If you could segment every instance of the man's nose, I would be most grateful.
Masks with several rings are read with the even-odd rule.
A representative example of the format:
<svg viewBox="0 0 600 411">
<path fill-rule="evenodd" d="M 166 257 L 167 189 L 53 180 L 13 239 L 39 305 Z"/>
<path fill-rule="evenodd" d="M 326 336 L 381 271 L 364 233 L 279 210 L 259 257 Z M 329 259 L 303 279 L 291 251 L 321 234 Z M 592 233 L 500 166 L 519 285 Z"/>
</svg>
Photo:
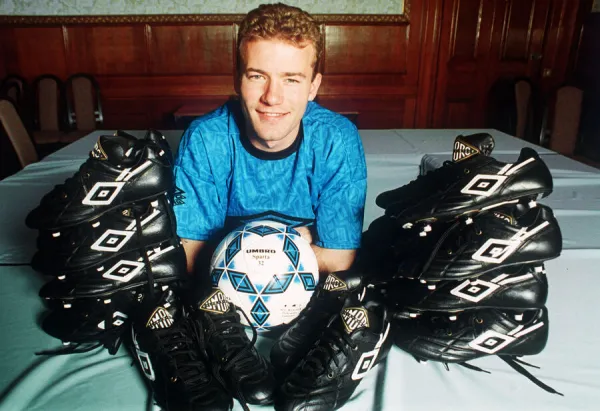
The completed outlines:
<svg viewBox="0 0 600 411">
<path fill-rule="evenodd" d="M 283 90 L 282 85 L 277 82 L 278 81 L 269 80 L 266 85 L 262 98 L 264 103 L 268 105 L 277 105 L 283 103 Z"/>
</svg>

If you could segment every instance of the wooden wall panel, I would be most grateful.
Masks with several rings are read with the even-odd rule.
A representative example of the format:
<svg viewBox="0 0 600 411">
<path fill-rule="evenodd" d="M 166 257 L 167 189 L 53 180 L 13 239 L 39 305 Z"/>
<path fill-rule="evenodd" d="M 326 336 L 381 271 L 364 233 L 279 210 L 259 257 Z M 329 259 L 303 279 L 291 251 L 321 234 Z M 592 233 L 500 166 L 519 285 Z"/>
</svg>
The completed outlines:
<svg viewBox="0 0 600 411">
<path fill-rule="evenodd" d="M 326 95 L 318 97 L 318 102 L 325 107 L 340 113 L 356 118 L 356 123 L 359 128 L 377 128 L 381 129 L 390 128 L 399 128 L 393 124 L 402 124 L 402 128 L 414 128 L 415 109 L 416 99 L 408 97 L 400 96 L 366 95 L 349 97 L 342 100 L 333 96 L 327 96 Z"/>
<path fill-rule="evenodd" d="M 152 58 L 151 73 L 156 74 L 232 74 L 234 66 L 234 31 L 233 24 L 227 25 L 191 26 L 168 26 L 162 25 L 149 27 L 149 37 L 150 43 L 149 50 Z"/>
<path fill-rule="evenodd" d="M 576 29 L 575 18 L 578 12 L 579 3 L 568 0 L 510 0 L 498 1 L 476 0 L 445 0 L 442 10 L 439 61 L 434 102 L 433 124 L 438 127 L 447 127 L 462 122 L 464 126 L 481 127 L 485 126 L 488 93 L 494 83 L 501 78 L 528 77 L 543 94 L 547 94 L 566 79 L 571 46 L 570 42 Z"/>
<path fill-rule="evenodd" d="M 465 120 L 465 126 L 483 126 L 483 104 L 486 93 L 481 91 L 486 88 L 488 79 L 487 67 L 490 56 L 490 51 L 492 36 L 492 28 L 495 14 L 494 3 L 486 0 L 447 0 L 443 6 L 441 24 L 439 61 L 436 83 L 433 120 L 434 127 L 448 127 L 448 124 L 457 124 Z M 457 107 L 470 114 L 461 121 L 463 117 Z"/>
<path fill-rule="evenodd" d="M 552 72 L 546 84 L 557 84 L 565 78 L 569 43 L 577 29 L 574 18 L 577 13 L 570 0 L 439 0 L 417 1 L 405 0 L 405 16 L 316 16 L 325 35 L 324 76 L 318 99 L 326 106 L 342 112 L 356 113 L 360 128 L 447 127 L 484 126 L 486 96 L 491 84 L 502 75 L 539 75 L 544 67 Z M 12 73 L 24 75 L 30 81 L 42 73 L 54 74 L 64 79 L 75 72 L 87 72 L 96 76 L 100 84 L 107 127 L 138 128 L 143 126 L 164 127 L 172 125 L 172 113 L 183 105 L 192 105 L 202 112 L 208 112 L 234 94 L 235 43 L 240 16 L 228 15 L 187 16 L 136 16 L 64 18 L 12 19 L 0 16 L 0 76 Z M 532 60 L 531 54 L 540 54 L 542 59 Z"/>
<path fill-rule="evenodd" d="M 368 75 L 350 74 L 342 75 L 324 74 L 321 86 L 319 90 L 319 95 L 351 95 L 374 94 L 405 94 L 412 95 L 416 93 L 417 89 L 417 84 L 407 81 L 406 76 L 396 75 L 388 75 L 378 74 Z"/>
<path fill-rule="evenodd" d="M 472 101 L 451 100 L 453 101 L 448 102 L 448 106 L 445 122 L 447 128 L 454 128 L 473 127 L 474 123 L 472 113 Z"/>
<path fill-rule="evenodd" d="M 86 73 L 95 73 L 96 69 L 94 59 L 95 61 L 95 51 L 91 46 L 90 33 L 92 29 L 91 27 L 81 26 L 71 27 L 65 27 L 64 31 L 66 39 L 66 52 L 68 64 L 68 75 L 79 72 Z M 49 74 L 53 74 L 50 70 Z"/>
<path fill-rule="evenodd" d="M 103 97 L 110 98 L 120 98 L 137 96 L 141 98 L 158 98 L 170 96 L 178 96 L 188 98 L 194 96 L 228 96 L 234 93 L 233 82 L 233 77 L 230 75 L 207 75 L 203 76 L 135 76 L 131 77 L 115 76 L 98 76 L 98 81 L 100 85 Z"/>
<path fill-rule="evenodd" d="M 583 10 L 587 10 L 584 4 L 589 0 L 582 0 L 579 9 L 573 6 L 571 2 L 566 1 L 560 2 L 561 1 L 554 2 L 547 29 L 545 34 L 546 40 L 546 45 L 542 57 L 541 63 L 542 70 L 551 69 L 542 74 L 540 85 L 544 95 L 549 95 L 564 83 L 574 69 L 573 63 L 576 58 L 579 32 L 583 22 L 581 17 Z"/>
<path fill-rule="evenodd" d="M 477 56 L 477 48 L 479 36 L 481 20 L 479 18 L 481 14 L 484 0 L 480 0 L 474 3 L 459 0 L 454 2 L 454 9 L 451 16 L 455 16 L 452 25 L 451 52 L 450 51 L 451 58 L 459 58 L 471 60 Z"/>
<path fill-rule="evenodd" d="M 324 69 L 324 74 L 349 74 L 354 73 L 365 74 L 369 73 L 380 74 L 384 73 L 405 74 L 407 70 L 408 25 L 392 26 L 367 26 L 345 25 L 334 25 L 325 27 L 325 35 L 327 47 Z"/>
<path fill-rule="evenodd" d="M 17 62 L 19 69 L 19 74 L 24 77 L 31 78 L 47 72 L 55 73 L 62 78 L 67 73 L 63 33 L 61 27 L 52 27 L 50 28 L 15 28 L 13 31 L 14 44 Z"/>
<path fill-rule="evenodd" d="M 145 34 L 143 25 L 130 25 L 132 26 L 84 27 L 68 27 L 69 60 L 72 72 L 87 72 L 96 75 L 141 75 L 147 72 L 147 63 L 145 42 L 144 38 Z"/>
<path fill-rule="evenodd" d="M 515 1 L 506 2 L 504 32 L 502 38 L 502 60 L 524 60 L 528 59 L 529 49 L 532 34 L 531 29 L 536 9 L 536 0 L 519 0 Z"/>
</svg>

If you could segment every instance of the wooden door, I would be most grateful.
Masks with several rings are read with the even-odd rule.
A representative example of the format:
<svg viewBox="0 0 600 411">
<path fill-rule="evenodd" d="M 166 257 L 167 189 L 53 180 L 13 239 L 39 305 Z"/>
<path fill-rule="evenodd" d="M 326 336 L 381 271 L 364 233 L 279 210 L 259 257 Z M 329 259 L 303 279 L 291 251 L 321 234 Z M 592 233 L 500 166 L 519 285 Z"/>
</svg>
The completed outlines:
<svg viewBox="0 0 600 411">
<path fill-rule="evenodd" d="M 564 23 L 557 19 L 552 19 L 554 7 L 562 10 L 566 0 L 446 0 L 443 7 L 440 40 L 440 54 L 432 126 L 450 128 L 479 127 L 484 126 L 487 95 L 492 84 L 500 77 L 529 77 L 535 85 L 540 83 L 543 75 L 544 54 L 548 43 L 548 34 L 553 23 L 559 26 Z"/>
</svg>

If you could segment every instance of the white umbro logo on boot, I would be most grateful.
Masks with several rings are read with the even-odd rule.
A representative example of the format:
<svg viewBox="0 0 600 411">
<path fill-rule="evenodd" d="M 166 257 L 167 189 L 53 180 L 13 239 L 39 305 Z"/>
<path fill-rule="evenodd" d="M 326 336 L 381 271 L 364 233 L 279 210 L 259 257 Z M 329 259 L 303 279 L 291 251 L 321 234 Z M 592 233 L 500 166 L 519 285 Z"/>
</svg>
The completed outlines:
<svg viewBox="0 0 600 411">
<path fill-rule="evenodd" d="M 328 291 L 347 290 L 348 288 L 346 283 L 334 275 L 333 274 L 329 274 L 324 283 L 323 288 L 326 291 Z"/>
<path fill-rule="evenodd" d="M 379 335 L 379 339 L 373 350 L 362 354 L 351 376 L 352 380 L 358 380 L 362 379 L 375 364 L 381 348 L 388 335 L 390 327 L 390 324 L 388 323 L 383 333 Z"/>
<path fill-rule="evenodd" d="M 199 305 L 199 309 L 206 311 L 219 314 L 223 314 L 227 312 L 230 308 L 230 304 L 223 292 L 219 289 L 217 289 L 207 298 Z"/>
</svg>

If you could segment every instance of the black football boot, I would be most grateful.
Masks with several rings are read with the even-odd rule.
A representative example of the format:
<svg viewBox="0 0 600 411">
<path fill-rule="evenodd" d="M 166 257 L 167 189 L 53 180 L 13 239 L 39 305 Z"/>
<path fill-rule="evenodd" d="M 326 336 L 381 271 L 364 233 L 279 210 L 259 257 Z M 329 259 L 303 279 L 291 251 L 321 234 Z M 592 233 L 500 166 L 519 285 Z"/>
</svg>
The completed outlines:
<svg viewBox="0 0 600 411">
<path fill-rule="evenodd" d="M 179 411 L 230 410 L 233 404 L 231 397 L 219 381 L 213 376 L 210 364 L 202 346 L 198 345 L 197 333 L 193 324 L 183 315 L 181 304 L 170 290 L 161 295 L 155 304 L 147 308 L 139 309 L 132 322 L 132 343 L 130 349 L 142 374 L 152 390 L 156 402 L 164 411 Z"/>
<path fill-rule="evenodd" d="M 349 293 L 364 294 L 363 277 L 358 271 L 350 270 L 330 273 L 313 294 L 308 304 L 289 327 L 275 342 L 270 353 L 271 363 L 274 367 L 276 376 L 285 377 L 305 356 L 315 342 L 323 332 L 333 316 L 338 315 Z"/>
<path fill-rule="evenodd" d="M 433 221 L 450 221 L 460 217 L 465 218 L 506 204 L 527 203 L 534 205 L 537 198 L 547 196 L 552 192 L 553 184 L 549 169 L 534 150 L 526 147 L 522 149 L 516 164 L 498 162 L 492 157 L 477 155 L 452 166 L 438 169 L 443 177 L 436 176 L 434 180 L 425 182 L 430 188 L 428 195 L 412 198 L 408 207 L 403 204 L 400 208 L 393 204 L 386 208 L 386 214 L 396 219 L 398 224 L 408 229 L 415 224 L 424 225 Z"/>
<path fill-rule="evenodd" d="M 40 297 L 45 300 L 54 300 L 61 301 L 65 304 L 69 304 L 76 299 L 94 299 L 103 300 L 110 299 L 113 294 L 123 291 L 130 291 L 153 284 L 157 289 L 186 278 L 186 264 L 185 253 L 179 241 L 173 240 L 147 251 L 147 263 L 138 251 L 132 251 L 101 262 L 83 271 L 72 272 L 58 276 L 43 286 L 39 293 Z"/>
<path fill-rule="evenodd" d="M 105 213 L 118 207 L 137 201 L 153 198 L 172 189 L 173 183 L 172 168 L 164 150 L 157 144 L 146 139 L 134 140 L 120 136 L 100 136 L 89 157 L 75 174 L 62 184 L 58 185 L 42 198 L 40 205 L 29 213 L 25 222 L 30 228 L 57 232 L 67 227 L 93 220 Z"/>
<path fill-rule="evenodd" d="M 548 311 L 544 308 L 517 313 L 494 309 L 483 309 L 461 313 L 454 319 L 450 319 L 445 315 L 438 313 L 428 313 L 415 319 L 409 319 L 394 322 L 393 332 L 395 345 L 419 359 L 452 363 L 461 363 L 488 355 L 504 354 L 518 356 L 539 354 L 546 345 L 548 334 Z"/>
<path fill-rule="evenodd" d="M 461 313 L 453 319 L 439 313 L 427 313 L 415 319 L 394 320 L 392 329 L 395 345 L 412 355 L 419 361 L 434 361 L 446 363 L 455 363 L 477 371 L 485 371 L 466 362 L 489 355 L 496 355 L 517 371 L 541 388 L 551 393 L 562 395 L 530 374 L 522 365 L 531 366 L 517 357 L 539 354 L 545 347 L 549 333 L 549 321 L 546 307 L 540 309 L 521 312 L 506 311 L 494 309 L 483 309 Z"/>
<path fill-rule="evenodd" d="M 562 250 L 562 235 L 558 224 L 550 208 L 540 205 L 530 209 L 524 205 L 502 207 L 492 212 L 478 215 L 467 225 L 457 221 L 442 237 L 431 253 L 431 257 L 424 267 L 418 279 L 427 281 L 462 280 L 477 277 L 485 273 L 516 265 L 528 264 L 539 265 L 545 261 L 558 257 Z"/>
<path fill-rule="evenodd" d="M 368 292 L 363 303 L 359 302 L 357 296 L 351 294 L 338 316 L 334 317 L 325 331 L 305 357 L 294 369 L 281 386 L 276 397 L 275 409 L 279 411 L 298 411 L 302 410 L 321 411 L 329 411 L 342 407 L 352 395 L 364 376 L 376 365 L 386 357 L 391 345 L 391 340 L 388 336 L 390 327 L 386 309 L 383 305 L 370 298 Z"/>
<path fill-rule="evenodd" d="M 217 289 L 211 291 L 210 295 L 198 303 L 190 312 L 190 316 L 199 330 L 199 334 L 203 340 L 216 376 L 240 403 L 244 409 L 248 409 L 247 404 L 267 405 L 273 403 L 273 394 L 275 383 L 271 366 L 258 352 L 254 346 L 257 336 L 256 331 L 252 328 L 253 338 L 249 339 L 245 331 L 246 327 L 241 324 L 239 315 L 234 305 L 229 302 L 221 290 Z"/>
<path fill-rule="evenodd" d="M 82 299 L 60 303 L 56 302 L 51 305 L 53 309 L 48 314 L 42 322 L 42 329 L 49 335 L 62 341 L 64 347 L 59 349 L 43 351 L 36 354 L 46 354 L 53 355 L 86 352 L 99 347 L 104 346 L 111 355 L 116 353 L 129 326 L 131 313 L 143 298 L 143 294 L 134 291 L 114 294 L 111 299 L 102 300 Z"/>
<path fill-rule="evenodd" d="M 418 176 L 415 180 L 399 188 L 381 193 L 376 197 L 376 204 L 380 207 L 386 209 L 393 207 L 396 214 L 402 210 L 430 195 L 439 188 L 451 183 L 456 178 L 454 170 L 462 169 L 462 162 L 471 163 L 478 157 L 489 156 L 493 150 L 495 143 L 493 137 L 486 133 L 479 133 L 465 136 L 460 135 L 455 138 L 453 149 L 452 160 L 444 162 L 443 166 L 438 169 L 429 171 L 427 174 Z"/>
<path fill-rule="evenodd" d="M 36 270 L 48 275 L 59 275 L 69 272 L 86 270 L 90 267 L 116 256 L 139 249 L 141 240 L 145 247 L 154 247 L 176 236 L 175 229 L 176 223 L 171 207 L 165 195 L 161 196 L 154 200 L 146 201 L 119 208 L 104 214 L 97 219 L 56 232 L 46 231 L 40 231 L 38 238 L 38 252 L 33 256 L 32 267 Z M 141 238 L 137 231 L 138 221 L 141 228 Z"/>
<path fill-rule="evenodd" d="M 154 129 L 150 129 L 146 131 L 143 139 L 156 144 L 163 150 L 166 159 L 170 165 L 174 165 L 174 158 L 172 150 L 166 138 L 162 133 Z M 133 141 L 138 140 L 135 136 L 126 132 L 122 130 L 116 130 L 115 135 L 127 138 Z"/>
<path fill-rule="evenodd" d="M 433 249 L 447 229 L 452 226 L 453 222 L 434 222 L 420 229 L 404 229 L 394 224 L 393 219 L 384 215 L 373 221 L 367 230 L 363 233 L 361 247 L 358 251 L 354 266 L 363 273 L 367 283 L 380 285 L 401 278 L 416 278 L 421 272 Z"/>
<path fill-rule="evenodd" d="M 548 283 L 545 272 L 542 266 L 535 266 L 521 265 L 490 272 L 473 279 L 468 279 L 461 282 L 453 281 L 442 282 L 438 284 L 429 284 L 430 290 L 420 301 L 407 304 L 407 309 L 415 314 L 427 311 L 433 311 L 453 313 L 484 308 L 492 308 L 514 310 L 521 310 L 540 309 L 544 307 L 548 294 Z"/>
<path fill-rule="evenodd" d="M 382 294 L 382 298 L 384 303 L 388 309 L 389 313 L 392 318 L 404 318 L 415 317 L 418 315 L 411 311 L 408 311 L 406 307 L 417 304 L 431 294 L 430 286 L 418 280 L 405 278 L 398 278 L 383 284 L 378 285 L 377 290 Z"/>
</svg>

